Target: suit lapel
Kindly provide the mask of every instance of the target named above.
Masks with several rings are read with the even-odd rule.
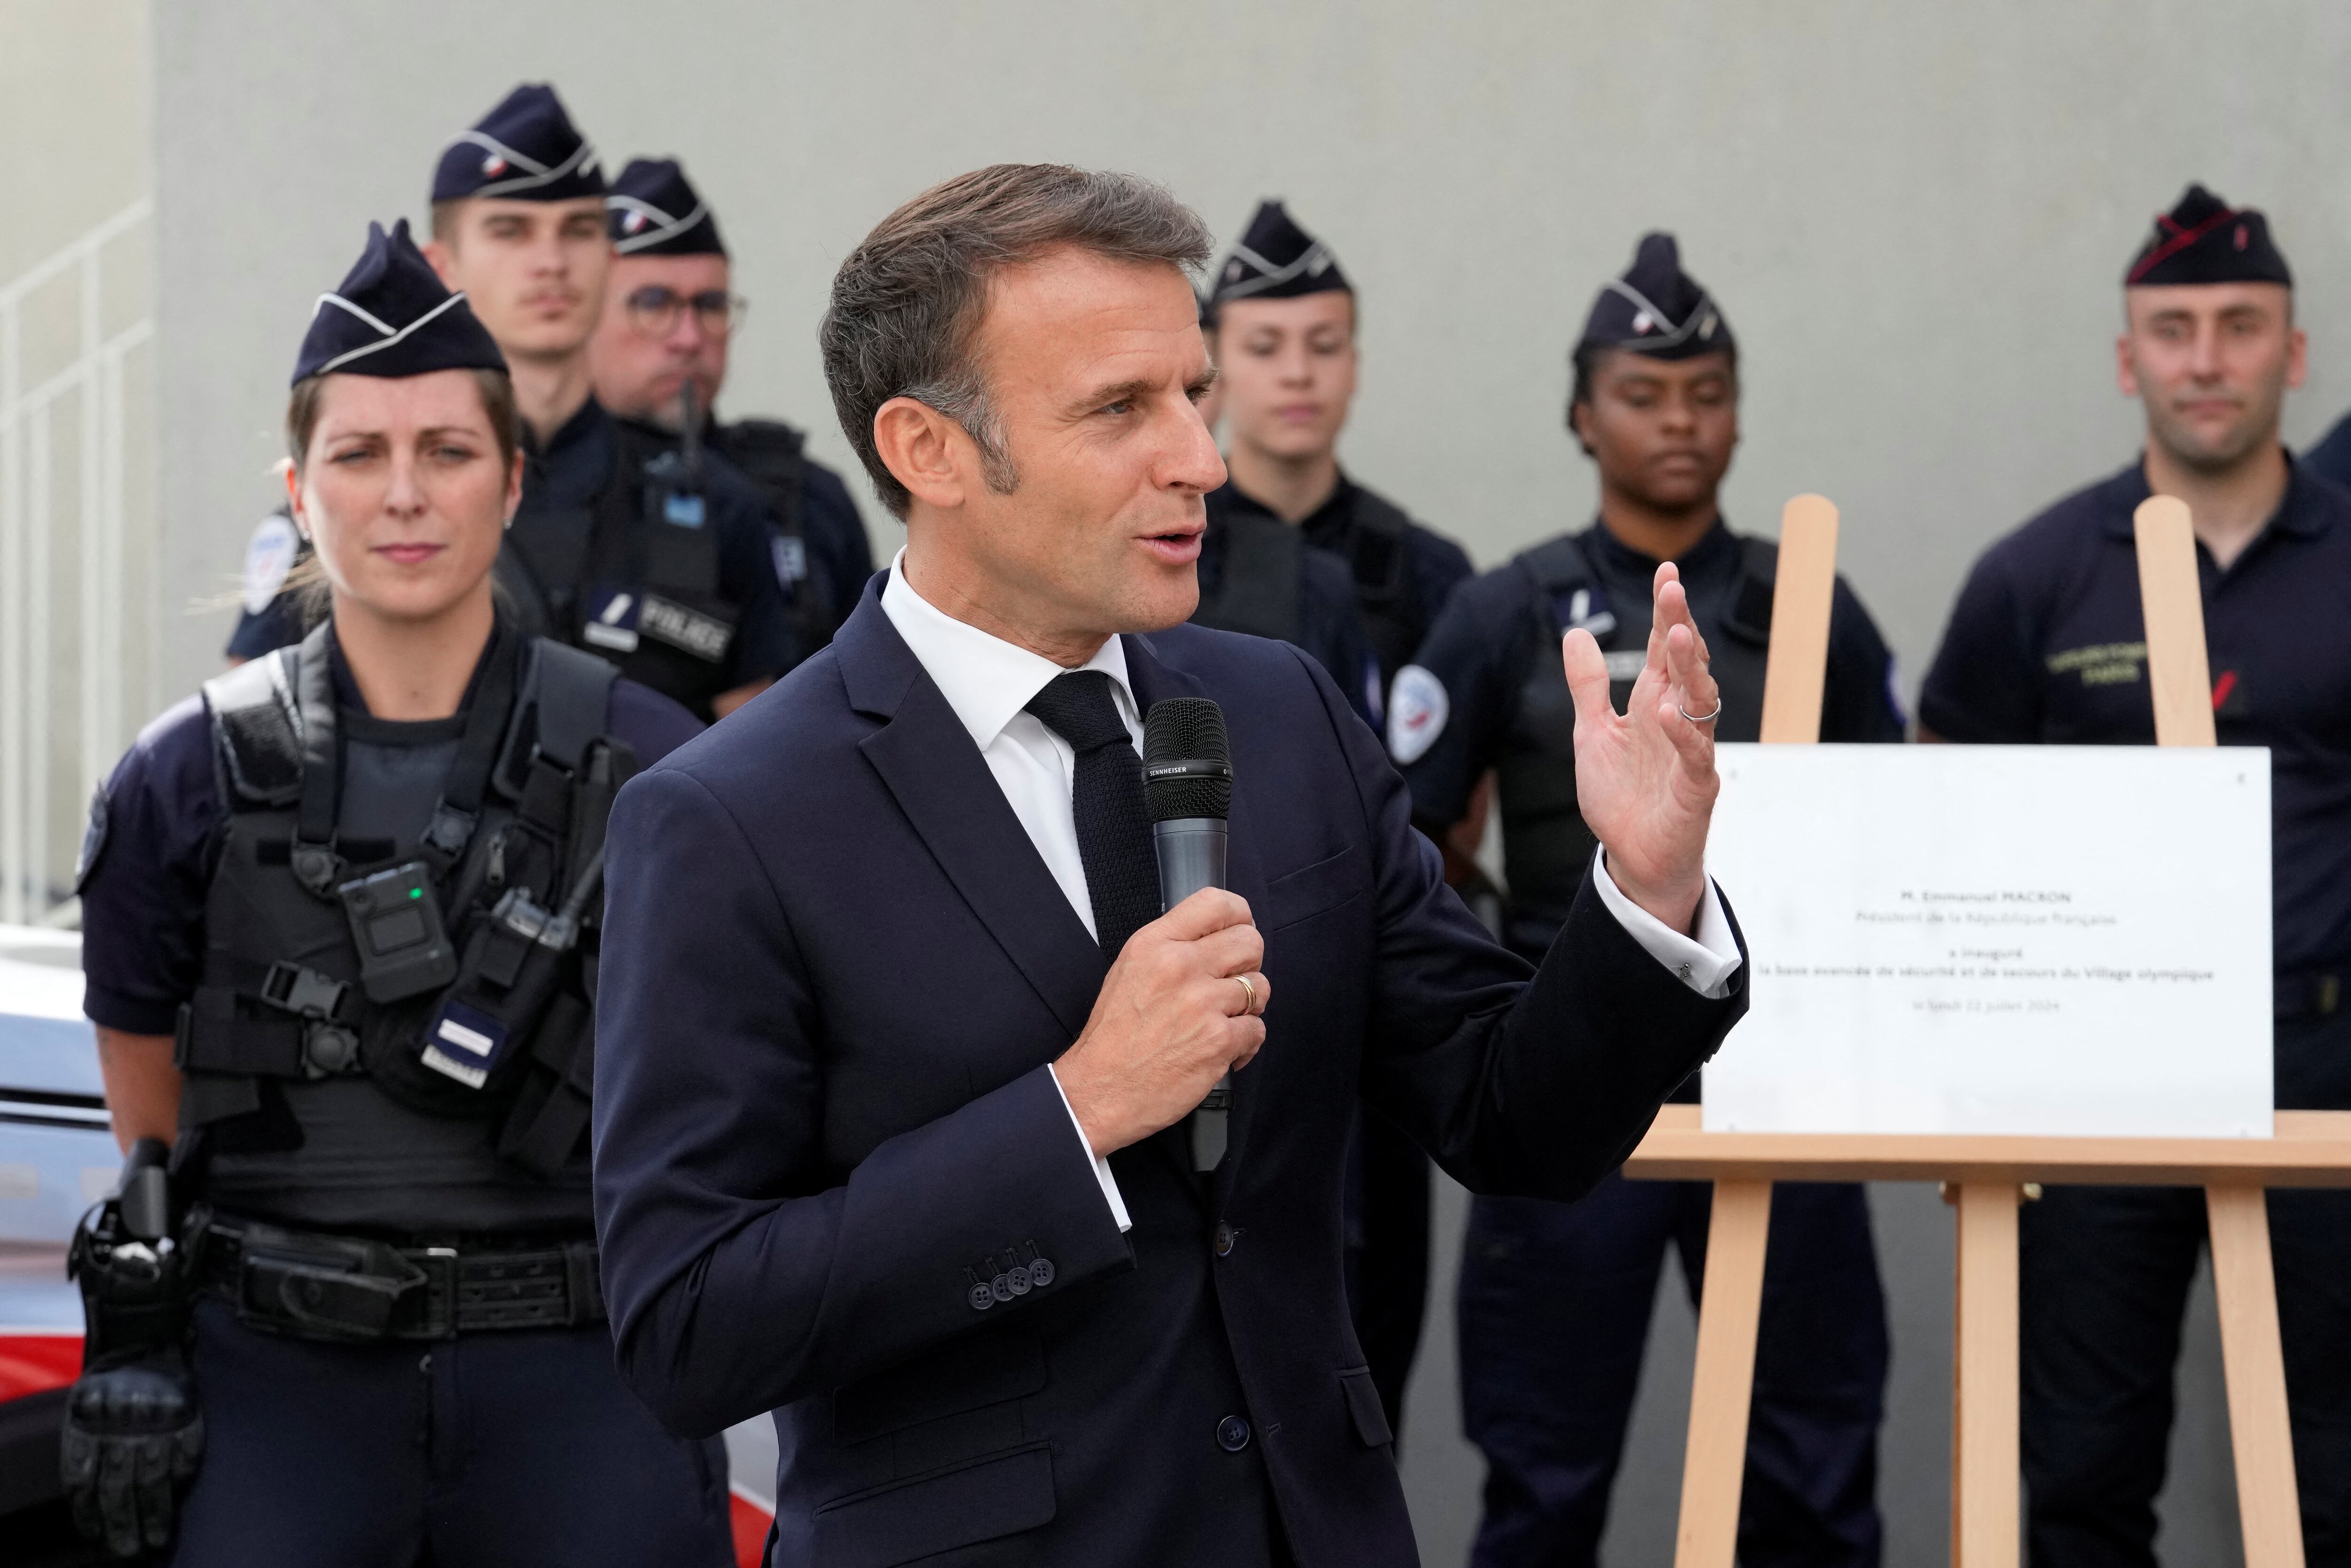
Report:
[[[880,608],[877,578],[834,642],[848,695],[858,710],[886,721],[861,743],[862,749],[959,894],[1073,1039],[1085,1027],[1108,964],[1043,862],[965,727]]]
[[[1234,1095],[1228,1127],[1228,1148],[1211,1178],[1215,1209],[1221,1212],[1230,1194],[1255,1124],[1274,1042],[1270,1036],[1265,1052],[1233,1079]],[[1172,697],[1207,697],[1210,695],[1196,679],[1160,662],[1144,636],[1123,637],[1130,679],[1139,707],[1146,715],[1154,703]],[[1255,912],[1265,907],[1266,879],[1245,791],[1236,788],[1228,827],[1228,880]],[[1183,1134],[1188,1156],[1188,1124],[1180,1123],[1175,1131]],[[1236,775],[1246,767],[1246,758],[1235,758]]]

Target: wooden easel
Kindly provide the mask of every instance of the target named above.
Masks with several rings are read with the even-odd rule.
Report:
[[[1631,1178],[1712,1180],[1716,1186],[1702,1292],[1676,1559],[1677,1568],[1732,1568],[1773,1180],[1911,1180],[1949,1183],[1958,1209],[1951,1568],[2016,1568],[2020,1540],[2017,1207],[2027,1182],[2202,1186],[2205,1190],[2247,1568],[2303,1568],[2304,1558],[2263,1188],[2275,1186],[2351,1186],[2351,1113],[2279,1112],[2273,1138],[2239,1140],[1743,1134],[1703,1132],[1698,1106],[1667,1106],[1623,1170]],[[2158,496],[2137,511],[2137,540],[2158,745],[2215,745],[2194,540],[2185,504]],[[1765,743],[1815,743],[1818,737],[1836,547],[1837,510],[1822,497],[1801,496],[1787,503],[1783,517],[1761,738]]]

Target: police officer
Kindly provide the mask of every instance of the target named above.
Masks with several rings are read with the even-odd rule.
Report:
[[[224,652],[230,664],[240,664],[281,646],[298,643],[305,632],[300,612],[300,595],[285,589],[289,578],[309,552],[294,524],[290,507],[281,503],[264,517],[249,536],[240,578],[240,615]]]
[[[1388,685],[1425,636],[1448,593],[1473,570],[1460,546],[1411,519],[1395,505],[1346,476],[1335,452],[1354,393],[1358,362],[1354,292],[1332,252],[1297,225],[1280,201],[1263,202],[1217,274],[1210,298],[1222,411],[1229,428],[1227,454],[1229,481],[1207,497],[1211,533],[1272,522],[1292,525],[1304,543],[1330,551],[1347,562],[1362,622],[1379,674],[1372,710],[1381,712]],[[1250,573],[1235,572],[1214,588],[1204,567],[1202,621],[1217,625],[1236,596],[1263,592]]]
[[[1758,737],[1776,548],[1728,529],[1718,495],[1739,436],[1737,343],[1718,305],[1681,268],[1672,235],[1646,235],[1627,273],[1601,289],[1575,350],[1568,425],[1599,470],[1598,525],[1539,544],[1458,591],[1394,691],[1388,734],[1425,831],[1439,838],[1468,816],[1481,777],[1495,771],[1504,849],[1506,941],[1538,961],[1560,928],[1596,846],[1576,807],[1573,707],[1561,662],[1562,636],[1579,626],[1599,639],[1623,706],[1650,637],[1651,589],[1664,561],[1675,563],[1722,691],[1719,739]],[[1625,1432],[1665,1251],[1675,1247],[1695,1299],[1708,1228],[1708,1186],[1612,1179],[1579,1203],[1474,1199],[1458,1291],[1464,1427],[1490,1464],[1474,1561],[1483,1568],[1593,1563]],[[1884,1309],[1863,1189],[1844,1183],[1776,1186],[1738,1551],[1742,1564],[1876,1564],[1881,1542],[1874,1499],[1876,1445],[1888,1354]],[[1890,654],[1859,601],[1840,580],[1834,593],[1822,739],[1899,742],[1905,723],[1892,698]]]
[[[2280,1107],[2351,1109],[2351,631],[2343,586],[2351,582],[2351,496],[2288,456],[2279,439],[2283,395],[2304,378],[2304,340],[2294,323],[2291,273],[2260,212],[2235,208],[2198,184],[2157,220],[2125,276],[2117,382],[2145,406],[2144,451],[2114,476],[2060,501],[1991,547],[1971,570],[1921,695],[1921,737],[1971,743],[2149,744],[2155,737],[2132,514],[2154,492],[2184,499],[2193,521],[2220,744],[2269,747],[2273,779],[2276,1096]],[[2022,1212],[2022,1451],[2035,1568],[2154,1563],[2155,1498],[2165,1473],[2181,1314],[2205,1232],[2205,1200],[2196,1189],[2053,1186]],[[2267,1199],[2307,1562],[2351,1564],[2351,1196],[2281,1189]]]
[[[445,148],[432,185],[433,240],[423,250],[450,287],[462,290],[511,362],[528,455],[524,497],[497,572],[520,624],[596,653],[705,717],[723,716],[762,689],[801,657],[775,576],[770,522],[753,486],[716,453],[681,453],[668,432],[612,417],[593,399],[588,345],[604,304],[611,254],[605,183],[594,154],[549,87],[526,83]]]
[[[664,1433],[617,1378],[598,1284],[586,1141],[604,822],[617,786],[700,727],[681,707],[567,645],[521,635],[494,606],[490,574],[523,473],[514,402],[502,355],[463,299],[444,288],[402,225],[376,229],[346,280],[320,299],[296,363],[288,422],[292,515],[314,545],[325,615],[303,640],[223,674],[144,730],[96,802],[80,874],[87,993],[118,1135],[132,1151],[120,1197],[93,1212],[73,1250],[90,1323],[85,1373],[68,1398],[64,1463],[78,1514],[124,1556],[177,1538],[178,1565],[728,1562],[723,1454]]]
[[[1355,293],[1330,247],[1299,226],[1280,199],[1262,202],[1215,277],[1208,302],[1219,409],[1228,424],[1228,482],[1206,498],[1208,524],[1200,567],[1202,623],[1291,637],[1313,648],[1367,720],[1380,725],[1391,680],[1420,642],[1447,594],[1473,570],[1463,549],[1345,476],[1335,453],[1355,392],[1358,363]],[[1365,1113],[1351,1151],[1346,1194],[1346,1272],[1356,1331],[1394,1428],[1402,1429],[1402,1402],[1425,1316],[1429,1247],[1429,1165],[1424,1153],[1383,1118]],[[1268,623],[1286,612],[1300,632],[1268,631]]]
[[[866,528],[839,474],[804,455],[805,433],[777,420],[750,419],[720,423],[712,411],[725,382],[733,333],[746,307],[731,290],[731,265],[715,216],[674,160],[637,160],[624,167],[607,194],[612,250],[606,305],[589,350],[597,402],[615,414],[675,434],[681,418],[681,392],[691,382],[701,445],[729,459],[758,486],[777,527],[772,547],[778,579],[801,656],[824,644],[852,607],[873,567]]]
[[[1238,493],[1230,482],[1207,497],[1207,523],[1197,569],[1202,599],[1193,619],[1207,626],[1288,640],[1315,655],[1366,720],[1376,724],[1384,695],[1375,658],[1364,630],[1349,559],[1307,538],[1306,531],[1263,507],[1234,505]],[[1219,371],[1201,404],[1202,420],[1213,431],[1222,413],[1229,375],[1265,380],[1260,361],[1228,369],[1220,360],[1219,312],[1226,294],[1220,287],[1203,298],[1199,321],[1209,353]],[[1261,214],[1250,236],[1280,252],[1286,243],[1305,248],[1312,244],[1284,217],[1280,232],[1269,234]],[[1236,438],[1258,444],[1265,434],[1257,428],[1278,417],[1259,400],[1249,402],[1249,434],[1236,422]],[[1239,267],[1244,280],[1256,277],[1246,239],[1217,275],[1223,279]],[[1332,262],[1311,280],[1314,292],[1343,291],[1346,283]],[[1336,415],[1329,415],[1327,394],[1322,402],[1332,444],[1346,411],[1344,395],[1338,397]],[[1281,298],[1297,298],[1303,278],[1292,278]],[[1327,302],[1319,307],[1274,307],[1331,315]],[[1274,329],[1295,337],[1286,320]]]

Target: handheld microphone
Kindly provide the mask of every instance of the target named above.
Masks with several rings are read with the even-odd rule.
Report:
[[[1145,718],[1144,774],[1146,801],[1153,821],[1163,913],[1202,888],[1227,886],[1228,827],[1232,785],[1228,737],[1220,707],[1206,698],[1171,698],[1154,704]],[[1225,1152],[1232,1090],[1227,1074],[1190,1117],[1190,1140],[1195,1171],[1213,1170]]]

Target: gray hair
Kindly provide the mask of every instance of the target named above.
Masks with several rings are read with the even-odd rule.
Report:
[[[872,420],[883,404],[901,395],[919,401],[956,422],[980,448],[986,482],[998,493],[1011,493],[1019,482],[973,342],[984,314],[987,287],[995,273],[1066,245],[1119,260],[1164,264],[1189,273],[1205,266],[1213,244],[1204,222],[1162,186],[1136,176],[1051,164],[996,164],[951,179],[918,195],[881,222],[846,259],[836,275],[818,336],[826,378],[843,431],[892,514],[904,519],[912,497],[877,455]]]

